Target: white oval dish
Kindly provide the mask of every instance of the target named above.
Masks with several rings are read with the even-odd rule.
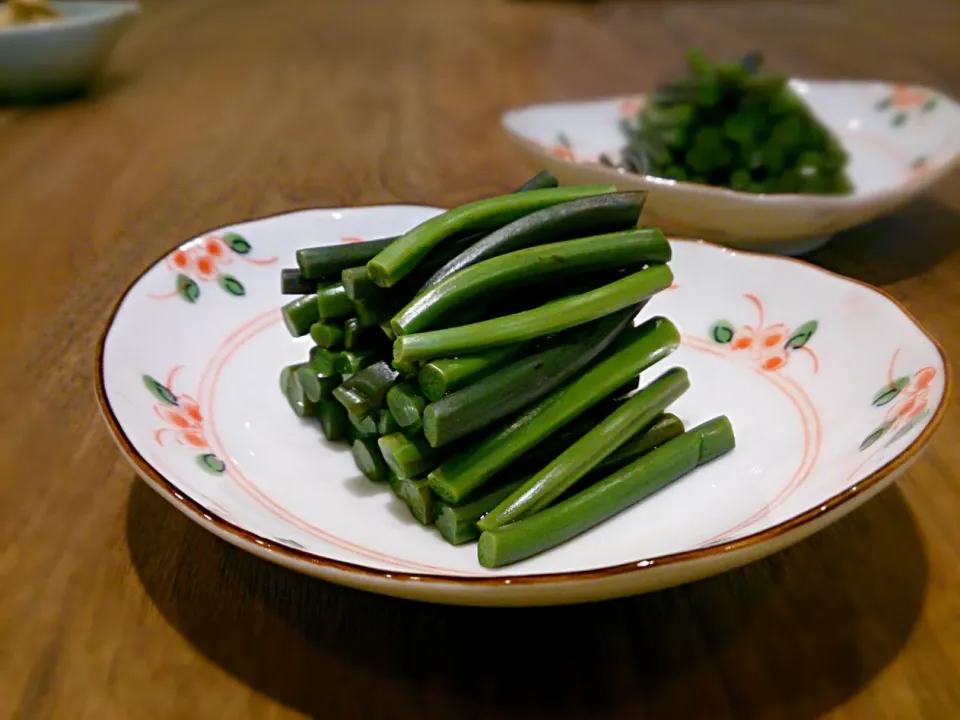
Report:
[[[140,4],[123,0],[103,1],[52,2],[51,6],[63,16],[49,21],[0,28],[0,97],[6,99],[37,98],[75,92],[87,86],[101,70],[129,22],[140,12]]]
[[[301,211],[222,228],[189,241],[150,267],[129,286],[112,314],[97,350],[96,389],[104,419],[120,448],[147,483],[196,522],[227,541],[274,562],[333,582],[400,597],[453,604],[518,605],[575,603],[645,592],[718,573],[776,552],[831,523],[886,487],[925,446],[940,420],[949,392],[951,372],[941,349],[893,300],[873,289],[798,261],[734,252],[703,243],[674,242],[675,287],[652,300],[644,313],[669,316],[683,332],[683,346],[666,362],[687,367],[693,387],[674,409],[687,424],[727,413],[738,437],[737,449],[594,530],[546,554],[493,572],[478,566],[475,545],[453,547],[414,521],[388,490],[359,476],[348,450],[326,444],[315,424],[295,419],[277,385],[281,366],[304,359],[310,339],[291,339],[280,318],[279,269],[294,264],[296,248],[398,234],[441,211],[423,206],[381,206],[365,208]],[[784,339],[806,333],[802,347],[784,351]]]
[[[619,97],[593,101],[537,104],[505,112],[502,123],[510,138],[532,163],[555,174],[563,184],[616,184],[621,190],[644,189],[651,191],[644,213],[644,222],[677,236],[701,238],[739,248],[772,253],[797,254],[817,248],[837,232],[886,214],[911,199],[950,170],[960,156],[960,105],[942,94],[925,88],[870,82],[827,82],[796,79],[789,83],[817,116],[838,137],[850,156],[849,174],[855,190],[845,197],[790,194],[754,194],[630,173],[599,164],[600,154],[619,159],[625,141],[619,123],[636,115],[644,96]]]

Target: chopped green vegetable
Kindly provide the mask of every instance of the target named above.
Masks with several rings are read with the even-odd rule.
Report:
[[[389,389],[398,382],[400,378],[399,374],[385,362],[378,361],[358,371],[333,390],[333,396],[347,409],[350,414],[361,418],[366,416],[382,405]]]
[[[334,389],[339,385],[342,379],[340,375],[319,372],[308,364],[299,368],[296,372],[296,380],[300,385],[306,399],[313,403],[332,398]]]
[[[516,480],[487,493],[473,501],[459,506],[454,506],[441,502],[436,503],[436,518],[435,523],[443,538],[451,544],[457,545],[474,540],[480,536],[481,532],[476,523],[487,513],[499,504],[522,484],[523,480]]]
[[[305,394],[303,388],[298,379],[299,371],[293,373],[286,378],[286,384],[285,395],[291,408],[296,416],[301,418],[314,415],[316,410],[316,403],[308,399]],[[285,379],[281,377],[281,383]]]
[[[333,442],[345,439],[349,432],[349,423],[346,410],[337,402],[333,400],[324,400],[319,403],[316,414],[319,420],[323,434],[328,441]]]
[[[338,282],[318,290],[317,299],[319,317],[325,320],[348,317],[354,313],[354,304],[347,295],[343,284]]]
[[[314,280],[338,280],[344,269],[363,265],[396,240],[395,237],[356,243],[346,243],[299,249],[295,254],[301,276]]]
[[[673,280],[672,273],[667,265],[655,265],[595,290],[554,302],[536,309],[458,327],[412,334],[397,338],[394,344],[394,359],[401,361],[416,361],[476,352],[498,346],[528,340],[572,327],[637,304],[669,286]]]
[[[373,282],[365,265],[344,269],[341,274],[341,281],[349,298],[353,301],[384,295],[385,291]]]
[[[335,363],[335,371],[347,376],[354,374],[378,361],[383,355],[382,351],[377,348],[363,348],[356,350],[347,350],[343,351],[337,355]]]
[[[502,367],[520,355],[529,346],[523,343],[517,343],[493,348],[475,355],[435,360],[426,364],[420,369],[418,380],[422,392],[430,401],[437,401],[446,395],[462,388]]]
[[[632,397],[589,432],[569,447],[484,518],[480,524],[481,529],[490,530],[522,519],[546,507],[636,433],[637,428],[645,428],[690,387],[685,369],[673,368]]]
[[[623,124],[628,144],[623,154],[623,167],[634,172],[724,187],[744,192],[838,194],[848,193],[853,189],[844,171],[848,159],[838,142],[781,76],[759,75],[760,55],[752,54],[739,61],[714,63],[698,52],[689,57],[689,77],[662,87],[652,94],[634,119]],[[836,161],[827,166],[820,158],[835,151]]]
[[[378,436],[382,436],[391,434],[400,431],[400,427],[390,411],[386,409],[379,409],[377,413],[376,427]]]
[[[373,280],[381,287],[392,287],[412,271],[430,252],[434,247],[455,234],[467,231],[494,229],[525,215],[531,211],[590,195],[597,195],[614,191],[614,186],[570,186],[561,188],[541,189],[489,198],[466,204],[425,221],[405,234],[396,242],[384,248],[378,255],[368,262],[368,269]]]
[[[376,439],[358,438],[353,441],[352,451],[355,462],[359,470],[372,481],[387,481],[390,476],[389,470],[381,454]]]
[[[347,412],[348,421],[350,425],[349,434],[351,438],[371,439],[375,441],[379,437],[378,418],[371,414],[364,417],[360,417]]]
[[[435,497],[424,479],[414,479],[398,478],[393,481],[393,489],[395,493],[407,506],[414,518],[424,525],[431,525],[435,519]]]
[[[422,436],[408,436],[403,433],[398,432],[378,438],[378,442],[382,455],[393,473],[400,479],[421,477],[435,467],[439,460],[438,453],[432,449]]]
[[[301,296],[285,304],[281,309],[282,316],[286,327],[292,336],[299,337],[308,334],[312,325],[319,321],[320,317],[316,294]]]
[[[281,293],[288,295],[299,295],[312,294],[316,292],[318,285],[317,281],[305,279],[297,268],[286,268],[281,271]]]
[[[311,368],[319,374],[328,376],[338,374],[336,367],[336,363],[339,353],[320,347],[312,347],[309,353],[309,364]]]
[[[343,344],[346,350],[350,351],[359,349],[366,344],[371,344],[369,341],[371,334],[370,329],[362,326],[356,318],[348,318],[344,323],[344,339]]]
[[[541,245],[490,258],[459,271],[421,293],[393,318],[391,325],[396,336],[419,332],[443,325],[443,321],[462,307],[482,298],[501,293],[506,294],[525,285],[600,271],[639,267],[652,262],[665,262],[671,258],[670,245],[659,229],[634,229],[608,234]]]
[[[554,243],[590,235],[598,235],[636,227],[646,196],[646,191],[634,191],[585,197],[536,211],[519,218],[484,237],[457,255],[431,276],[423,286],[424,290],[434,286],[465,268],[490,258],[549,242]],[[669,261],[669,246],[666,257],[658,262]]]
[[[386,397],[387,407],[399,426],[407,433],[419,433],[422,428],[422,414],[426,404],[426,400],[418,391],[414,383],[409,381],[393,387],[389,390]]]
[[[441,447],[514,414],[539,398],[549,393],[587,366],[609,346],[632,320],[636,313],[636,308],[629,308],[559,334],[540,351],[521,358],[480,380],[427,406],[423,415],[424,432],[432,447]]]
[[[525,452],[612,393],[626,381],[671,353],[679,345],[680,337],[676,327],[667,319],[658,317],[621,333],[601,359],[573,380],[528,408],[506,425],[478,442],[467,450],[450,458],[428,476],[432,488],[444,501],[458,503]]]
[[[502,567],[543,552],[577,536],[644,499],[703,464],[733,449],[735,442],[732,429],[726,417],[719,417],[667,442],[619,471],[558,504],[524,519],[482,534],[478,546],[478,559],[481,565],[488,568]]]
[[[344,338],[344,331],[342,326],[327,322],[322,321],[313,324],[310,329],[310,336],[317,345],[323,348],[333,349],[341,346]]]

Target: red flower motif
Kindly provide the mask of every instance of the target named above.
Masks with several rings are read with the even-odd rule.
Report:
[[[736,351],[749,350],[753,345],[753,332],[747,328],[740,328],[732,341],[730,346],[732,350]]]
[[[224,245],[221,239],[217,236],[208,236],[203,242],[203,247],[207,255],[214,258],[218,261],[222,261],[227,259]]]
[[[176,268],[182,271],[188,270],[191,266],[191,257],[189,253],[181,249],[177,249],[170,257],[171,264]]]
[[[198,253],[194,260],[194,268],[199,279],[207,281],[213,279],[219,274],[216,263],[210,255]]]
[[[813,350],[808,347],[808,342],[817,329],[817,321],[810,321],[792,329],[784,323],[765,324],[763,303],[755,295],[749,294],[743,296],[754,305],[757,311],[758,319],[756,325],[743,325],[737,328],[726,320],[719,321],[711,327],[710,334],[713,340],[719,344],[724,345],[732,352],[752,357],[760,369],[771,372],[778,371],[787,365],[794,354],[799,352],[809,356],[815,373],[819,371],[819,359]]]
[[[928,390],[929,387],[936,375],[936,370],[931,367],[925,367],[915,373],[912,383],[912,385],[916,391]]]
[[[630,98],[622,98],[618,104],[618,117],[621,119],[633,119],[638,113],[642,106],[642,98],[632,97]]]
[[[901,84],[893,87],[892,93],[890,98],[892,107],[903,109],[923,106],[931,96],[925,91],[915,89],[908,85]]]
[[[218,237],[208,237],[178,249],[168,256],[167,264],[172,270],[197,280],[206,281],[216,280],[220,277],[219,264],[226,264],[229,260],[226,256],[225,247]]]
[[[783,345],[789,337],[791,331],[785,324],[777,323],[761,329],[759,336],[759,343],[761,351]]]
[[[216,282],[227,292],[236,296],[245,295],[245,289],[241,281],[232,275],[223,271],[223,267],[231,264],[238,258],[249,264],[259,266],[275,264],[278,260],[276,256],[268,258],[255,258],[250,255],[252,248],[246,239],[235,233],[227,233],[223,235],[210,235],[190,242],[172,252],[165,260],[167,266],[176,276],[174,289],[167,293],[149,294],[152,299],[167,299],[179,296],[191,303],[196,302],[201,293],[198,283]]]
[[[929,387],[936,375],[936,370],[931,367],[924,367],[916,372],[911,378],[909,383],[898,396],[885,415],[885,421],[892,422],[898,425],[917,417],[927,411],[929,404]]]
[[[778,347],[773,350],[761,354],[760,361],[760,365],[763,370],[770,371],[778,370],[788,364],[789,360],[789,355],[787,350],[781,347]]]
[[[155,434],[157,442],[162,445],[164,436],[170,432],[179,444],[204,449],[209,447],[203,429],[203,418],[198,403],[191,397],[181,393],[177,398],[177,406],[154,404],[154,412],[171,427],[159,429]]]

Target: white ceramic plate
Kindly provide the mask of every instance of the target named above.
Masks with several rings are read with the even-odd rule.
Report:
[[[926,88],[881,83],[792,80],[791,85],[823,123],[835,133],[850,155],[849,174],[856,191],[848,196],[753,194],[634,174],[603,166],[597,161],[601,153],[618,159],[625,141],[619,126],[620,120],[634,118],[643,101],[643,96],[621,97],[592,101],[534,105],[506,112],[501,120],[511,139],[534,165],[551,171],[565,184],[615,183],[620,189],[647,189],[651,193],[644,211],[644,222],[678,236],[702,238],[730,246],[766,252],[796,254],[814,249],[835,233],[893,211],[949,171],[960,155],[960,106],[950,98]]]
[[[96,1],[52,2],[51,6],[63,17],[45,22],[0,28],[0,97],[17,99],[43,97],[78,91],[88,85],[100,71],[129,22],[140,12],[139,3],[121,0]]]
[[[386,488],[360,477],[347,450],[327,445],[316,426],[294,417],[277,387],[280,367],[304,359],[310,339],[292,340],[280,320],[279,269],[292,264],[298,247],[399,234],[440,211],[428,207],[384,206],[367,208],[301,211],[223,228],[189,241],[150,267],[132,283],[112,314],[98,349],[96,389],[104,417],[119,446],[145,481],[192,519],[224,539],[269,560],[324,579],[385,594],[446,603],[505,605],[572,603],[644,592],[717,573],[775,552],[833,522],[890,483],[928,442],[945,406],[951,375],[941,349],[896,303],[879,292],[797,261],[739,253],[700,243],[674,242],[676,286],[652,301],[645,313],[669,316],[683,332],[683,345],[668,362],[688,367],[693,387],[674,410],[690,424],[724,413],[732,419],[739,448],[587,534],[539,557],[493,572],[478,566],[474,546],[449,547],[434,530],[417,525]],[[797,349],[782,349],[790,337]]]

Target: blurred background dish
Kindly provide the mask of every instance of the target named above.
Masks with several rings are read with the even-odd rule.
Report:
[[[502,123],[510,138],[530,162],[555,174],[563,184],[615,183],[621,190],[644,189],[651,191],[644,215],[645,222],[678,236],[701,238],[740,248],[784,254],[799,254],[821,246],[835,233],[886,214],[907,202],[950,170],[960,153],[960,108],[954,100],[932,89],[875,82],[789,80],[789,87],[838,140],[850,158],[846,170],[854,192],[838,195],[747,192],[636,173],[604,163],[621,164],[627,139],[623,124],[633,121],[644,106],[644,96],[618,97],[589,101],[537,104],[511,110],[502,115]]]
[[[0,6],[0,100],[7,101],[45,99],[82,91],[98,75],[130,20],[140,12],[140,5],[135,2],[39,2],[35,0],[21,0]]]

